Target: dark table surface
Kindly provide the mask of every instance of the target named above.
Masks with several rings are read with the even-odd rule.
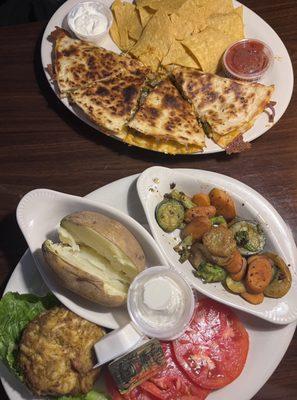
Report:
[[[297,234],[297,98],[294,94],[290,105],[283,117],[271,130],[255,141],[250,151],[230,157],[222,153],[202,156],[168,156],[131,147],[100,134],[82,122],[64,107],[50,89],[43,72],[40,59],[40,42],[45,23],[33,23],[29,24],[0,28],[0,283],[3,290],[15,266],[27,247],[15,220],[15,210],[19,201],[25,193],[35,188],[44,187],[81,196],[122,177],[141,172],[148,167],[155,165],[201,169],[219,172],[240,180],[249,185],[263,195],[279,212],[292,229],[296,240]],[[297,0],[247,0],[243,2],[267,21],[277,32],[287,47],[293,63],[294,71],[297,71]],[[285,356],[272,376],[254,398],[254,400],[297,400],[297,338],[296,333]],[[0,399],[8,399],[1,386]]]

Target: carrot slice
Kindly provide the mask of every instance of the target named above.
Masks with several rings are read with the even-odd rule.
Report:
[[[232,274],[236,274],[239,273],[242,267],[243,260],[241,255],[239,251],[237,250],[236,250],[230,261],[225,267],[225,268],[228,272]]]
[[[256,294],[261,293],[264,291],[271,281],[273,272],[271,265],[267,258],[259,256],[253,259],[248,265],[248,269],[246,278],[246,282],[247,290],[251,292]]]
[[[196,204],[198,206],[210,206],[210,199],[208,194],[202,193],[196,193],[192,198],[192,202]]]
[[[194,218],[188,225],[187,223],[186,227],[182,230],[181,235],[183,239],[187,236],[191,235],[194,241],[197,240],[201,240],[203,235],[211,229],[212,225],[211,226],[211,221],[205,216],[200,216],[202,217],[198,217]]]
[[[237,273],[231,273],[230,275],[233,280],[239,282],[237,281],[241,281],[244,277],[246,272],[247,267],[247,263],[246,259],[242,257],[242,265],[240,271]]]
[[[236,217],[236,211],[235,204],[233,200],[228,193],[222,190],[215,188],[214,187],[209,194],[211,205],[215,206],[217,211],[216,215],[220,215],[224,217],[227,221],[230,221]]]
[[[195,217],[198,217],[205,216],[209,218],[215,216],[216,212],[216,211],[215,207],[211,206],[195,206],[197,207],[193,207],[187,210],[185,214],[185,221],[188,222],[192,221]]]
[[[260,304],[263,302],[264,298],[264,294],[262,293],[257,294],[253,294],[246,292],[245,293],[241,293],[240,296],[242,297],[250,303],[255,305]]]

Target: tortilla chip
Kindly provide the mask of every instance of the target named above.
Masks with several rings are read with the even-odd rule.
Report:
[[[223,14],[231,12],[234,10],[233,4],[233,0],[200,0],[199,3],[199,7],[204,6],[206,11],[206,17],[210,16],[212,14],[216,14],[221,13]]]
[[[112,39],[119,48],[120,48],[121,44],[121,42],[118,27],[115,18],[114,19],[112,25],[109,31],[110,34]]]
[[[179,42],[175,40],[172,44],[169,51],[162,61],[162,64],[165,66],[173,64],[176,65],[183,66],[191,68],[196,68],[201,69],[201,68],[197,60],[196,60],[188,53],[183,45]]]
[[[179,9],[176,13],[173,13],[170,17],[174,27],[175,31],[175,38],[179,40],[184,40],[188,36],[194,31],[199,32],[206,28],[207,25],[206,20],[206,11],[205,7],[199,6],[200,0],[187,0]]]
[[[218,30],[231,37],[232,37],[234,42],[244,38],[244,29],[243,22],[239,15],[235,12],[225,14],[214,14],[210,16],[207,20],[208,26]]]
[[[143,7],[147,7],[153,10],[157,11],[161,6],[161,4],[162,0],[136,0],[135,3],[137,8]]]
[[[141,24],[143,28],[145,27],[152,16],[153,14],[154,16],[154,12],[148,8],[144,7],[140,7],[138,8],[137,8],[139,13],[140,19]]]
[[[181,6],[186,0],[137,0],[136,3],[137,8],[141,7],[145,7],[155,11],[161,10],[161,9],[167,13],[170,14],[174,12],[180,8]]]
[[[126,51],[133,46],[140,36],[142,31],[142,27],[138,13],[136,9],[135,5],[119,0],[115,0],[111,8],[115,19],[119,36],[120,41],[119,46],[122,50]],[[116,30],[114,27],[114,31]],[[114,32],[116,37],[116,33]]]
[[[235,12],[239,15],[243,22],[243,6],[241,6],[236,8],[235,7],[234,12]]]
[[[212,27],[208,27],[201,32],[192,35],[188,38],[181,42],[194,56],[198,61],[203,71],[208,72],[215,73],[219,68],[221,58],[224,52],[229,45],[234,42],[233,38],[227,35],[216,29],[210,28]]]
[[[146,65],[151,67],[155,72],[159,64],[168,52],[174,39],[172,25],[168,15],[164,11],[160,10],[153,15],[144,29],[140,38],[133,48],[130,49],[130,53],[136,57]]]

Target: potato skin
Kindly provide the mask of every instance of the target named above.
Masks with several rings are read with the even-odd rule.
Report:
[[[42,246],[42,249],[45,260],[59,278],[62,286],[81,296],[82,297],[95,303],[109,307],[117,307],[122,305],[126,300],[126,296],[110,296],[105,292],[103,282],[98,278],[67,263],[54,253],[50,251],[45,241]]]
[[[139,243],[129,230],[119,222],[99,213],[90,211],[79,211],[71,214],[63,218],[61,222],[61,227],[67,227],[67,224],[70,223],[90,228],[111,242],[122,250],[131,260],[137,268],[139,274],[145,267],[145,255]]]

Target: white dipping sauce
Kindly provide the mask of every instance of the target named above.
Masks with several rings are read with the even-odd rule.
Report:
[[[72,21],[73,27],[76,31],[78,33],[85,36],[101,34],[107,30],[108,22],[107,17],[103,14],[99,12],[94,4],[90,3],[82,3],[81,5],[72,16]]]
[[[128,311],[132,321],[140,332],[149,337],[154,337],[163,340],[173,340],[182,334],[186,328],[193,314],[195,301],[192,289],[187,282],[183,279],[181,275],[167,267],[163,266],[155,266],[144,270],[135,278],[129,288],[127,301]]]
[[[143,295],[144,299],[144,304],[148,307],[153,310],[165,310],[170,304],[172,300],[173,293],[173,289],[172,285],[169,280],[162,277],[157,277],[151,279],[144,284],[144,291]]]

